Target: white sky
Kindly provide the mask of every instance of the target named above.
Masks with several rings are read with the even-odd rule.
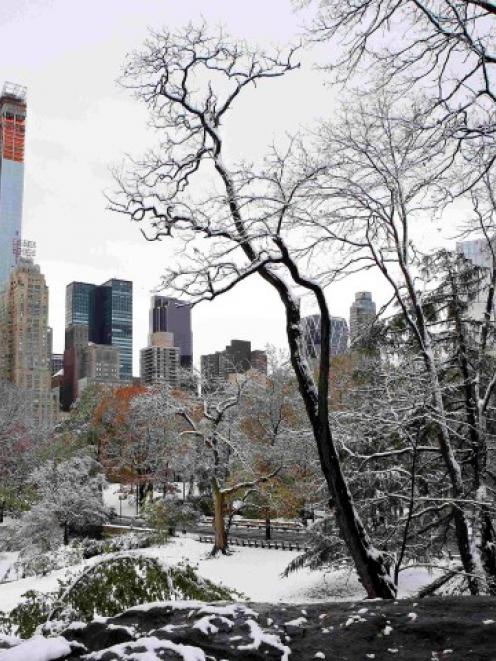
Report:
[[[290,0],[54,0],[0,0],[0,86],[5,80],[28,86],[28,112],[23,237],[37,241],[37,257],[50,289],[50,323],[54,331],[54,351],[63,351],[65,285],[74,280],[100,283],[114,276],[134,281],[134,373],[138,374],[138,350],[146,344],[150,290],[158,284],[161,272],[171,253],[167,243],[147,243],[125,218],[107,211],[103,191],[113,188],[109,167],[120,162],[125,151],[139,156],[147,139],[145,109],[115,84],[127,53],[141,45],[149,27],[177,27],[203,16],[208,23],[222,24],[235,36],[260,43],[287,42],[296,36],[304,17],[293,13]],[[249,159],[259,157],[265,147],[285,131],[291,132],[331,113],[333,92],[324,86],[323,76],[308,66],[282,79],[258,86],[237,109],[230,123],[229,147],[232,153]],[[263,348],[267,343],[285,347],[284,321],[281,305],[276,295],[258,277],[215,302],[202,304],[193,311],[194,355],[197,363],[201,354],[221,349],[233,338],[252,340],[253,348]],[[343,283],[328,292],[332,315],[347,317],[356,290],[370,289],[378,303],[385,299],[379,279],[368,273]]]

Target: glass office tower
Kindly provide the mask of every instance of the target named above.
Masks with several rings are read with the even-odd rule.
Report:
[[[118,279],[112,279],[99,286],[95,286],[89,293],[89,341],[94,343],[111,345],[119,349],[120,363],[120,377],[124,380],[132,380],[132,303],[133,299],[132,282]]]
[[[305,350],[308,359],[316,359],[320,356],[321,342],[321,331],[320,326],[321,322],[321,318],[320,314],[314,314],[303,318],[302,317],[303,335]],[[330,355],[334,357],[347,353],[349,334],[347,321],[340,317],[331,317],[330,338]]]
[[[5,83],[0,99],[0,289],[6,285],[11,271],[15,265],[17,257],[14,253],[14,242],[21,239],[21,230],[23,201],[24,167],[25,126],[26,114],[26,88],[12,83]]]
[[[90,292],[95,289],[96,285],[82,282],[73,282],[66,286],[66,297],[65,322],[66,328],[72,325],[89,325],[89,302]]]

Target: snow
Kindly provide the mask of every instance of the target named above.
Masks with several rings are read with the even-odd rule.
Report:
[[[287,626],[299,627],[303,625],[307,622],[307,619],[304,617],[300,617],[293,620],[284,623]]]
[[[0,653],[0,661],[53,661],[71,653],[71,648],[68,642],[62,637],[50,638],[46,638],[40,635],[36,635],[28,640],[5,651]]]
[[[213,618],[220,621],[224,624],[229,628],[231,628],[235,625],[232,621],[225,617],[214,614],[210,614],[212,615],[207,615],[201,618],[194,623],[193,628],[199,629],[204,635],[208,635],[213,632],[214,634],[218,632],[218,627],[212,623]]]
[[[305,569],[292,573],[286,578],[281,577],[282,571],[299,552],[258,548],[235,548],[230,555],[213,558],[209,556],[210,547],[189,537],[177,537],[164,546],[132,550],[131,554],[156,558],[166,565],[176,565],[184,559],[197,568],[199,575],[214,582],[236,590],[246,596],[250,601],[274,603],[305,603],[327,601],[361,600],[364,596],[363,589],[354,573],[346,569],[337,570],[332,573]],[[0,591],[0,610],[9,611],[19,603],[23,594],[30,590],[44,592],[55,591],[58,587],[58,579],[64,579],[68,569],[59,569],[45,576],[31,577],[2,584]],[[419,588],[433,580],[436,574],[419,567],[407,569],[400,573],[400,583],[399,596],[407,597],[415,593]],[[70,568],[72,573],[78,573],[87,566],[101,561],[101,555]]]
[[[135,642],[127,642],[111,646],[99,652],[88,654],[85,658],[89,661],[98,661],[110,653],[114,653],[118,657],[122,654],[129,653],[136,649],[145,649],[147,653],[134,654],[132,658],[152,661],[153,659],[157,659],[156,652],[168,650],[173,651],[181,657],[183,661],[206,661],[205,654],[200,648],[181,644],[176,644],[167,640],[152,636],[145,638],[141,638]],[[0,661],[4,660],[0,656]]]
[[[238,650],[244,650],[259,649],[262,644],[264,644],[269,647],[276,649],[282,652],[281,661],[289,661],[290,648],[283,644],[278,636],[274,634],[268,634],[264,632],[258,624],[258,623],[253,620],[247,620],[246,623],[250,630],[250,636],[252,639],[252,643],[238,646]]]
[[[14,579],[16,574],[14,565],[18,558],[19,554],[18,552],[2,552],[0,555],[0,583],[1,583]]]

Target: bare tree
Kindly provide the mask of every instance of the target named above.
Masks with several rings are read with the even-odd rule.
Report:
[[[321,0],[316,17],[309,31],[311,39],[329,41],[333,46],[334,60],[329,67],[339,81],[348,81],[355,76],[359,86],[368,85],[390,89],[394,86],[402,92],[420,91],[430,98],[429,110],[439,111],[437,118],[444,121],[447,129],[459,137],[479,135],[490,137],[495,131],[495,103],[494,70],[496,59],[493,36],[496,23],[496,7],[492,1],[473,0],[358,0],[344,7],[340,0]],[[380,76],[371,78],[370,71],[380,71]],[[312,0],[303,0],[295,4],[310,4]]]
[[[149,107],[153,125],[162,132],[159,147],[142,161],[134,164],[129,174],[119,178],[121,195],[114,198],[112,207],[138,222],[148,220],[151,226],[148,239],[174,238],[184,245],[179,267],[169,270],[163,284],[189,296],[192,301],[212,300],[256,273],[278,293],[286,312],[286,329],[292,364],[318,449],[321,465],[335,509],[339,527],[368,596],[390,598],[396,594],[389,573],[388,558],[374,547],[355,509],[331,432],[328,413],[330,316],[322,284],[303,270],[296,257],[294,247],[303,226],[295,222],[308,180],[316,174],[312,163],[307,162],[295,172],[288,168],[289,155],[274,152],[260,173],[241,167],[229,167],[225,159],[222,122],[244,90],[267,79],[280,77],[297,67],[294,50],[268,55],[232,41],[222,34],[210,36],[204,27],[189,26],[176,35],[166,32],[153,35],[142,50],[130,58],[124,76],[124,83]],[[299,295],[304,292],[314,298],[321,316],[322,349],[317,381],[309,369],[303,350]]]
[[[325,153],[330,165],[328,180],[319,190],[327,204],[321,223],[314,223],[314,231],[321,233],[321,244],[339,242],[343,247],[343,261],[335,273],[340,275],[361,268],[377,268],[383,276],[415,342],[428,377],[432,409],[435,413],[438,443],[451,484],[453,503],[452,508],[461,558],[472,592],[487,591],[487,571],[493,581],[494,562],[492,555],[494,528],[487,509],[481,521],[485,530],[480,537],[472,535],[477,527],[471,526],[471,511],[475,502],[478,513],[484,511],[478,495],[486,490],[480,484],[474,492],[467,487],[460,458],[455,455],[457,435],[453,430],[443,385],[443,376],[446,372],[446,344],[441,350],[437,341],[448,321],[446,314],[440,319],[432,319],[432,291],[439,283],[440,261],[428,271],[426,256],[418,242],[419,231],[435,214],[438,192],[452,166],[453,152],[440,125],[427,131],[421,119],[424,113],[414,105],[409,108],[393,97],[382,96],[367,105],[360,103],[348,109],[342,121],[324,130]],[[475,420],[490,399],[494,386],[490,377],[486,385],[487,402],[478,389],[481,384],[480,374],[488,349],[487,339],[494,302],[494,287],[490,284],[481,332],[476,335],[478,347],[474,368],[468,368],[465,330],[454,319],[457,353],[462,360],[460,367],[464,376],[467,412],[471,417],[465,433],[479,435],[476,443],[467,440],[471,446],[485,444],[477,430],[484,427]],[[443,269],[450,282],[450,294],[444,300],[445,311],[448,298],[460,305],[462,298],[456,292],[455,270]],[[472,200],[476,199],[478,190],[472,189]],[[478,212],[473,220],[477,226]]]

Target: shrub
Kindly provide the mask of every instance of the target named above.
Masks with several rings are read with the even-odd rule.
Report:
[[[45,628],[51,631],[65,627],[71,621],[91,621],[95,615],[112,616],[130,607],[153,601],[195,600],[206,601],[231,600],[241,595],[233,591],[201,578],[193,567],[182,563],[173,567],[163,567],[157,559],[140,556],[122,556],[105,560],[84,570],[75,580],[60,581],[58,592],[44,594],[33,592],[25,593],[23,601],[10,614],[0,613],[0,633],[18,633],[22,638],[32,636],[36,629],[45,623]]]

